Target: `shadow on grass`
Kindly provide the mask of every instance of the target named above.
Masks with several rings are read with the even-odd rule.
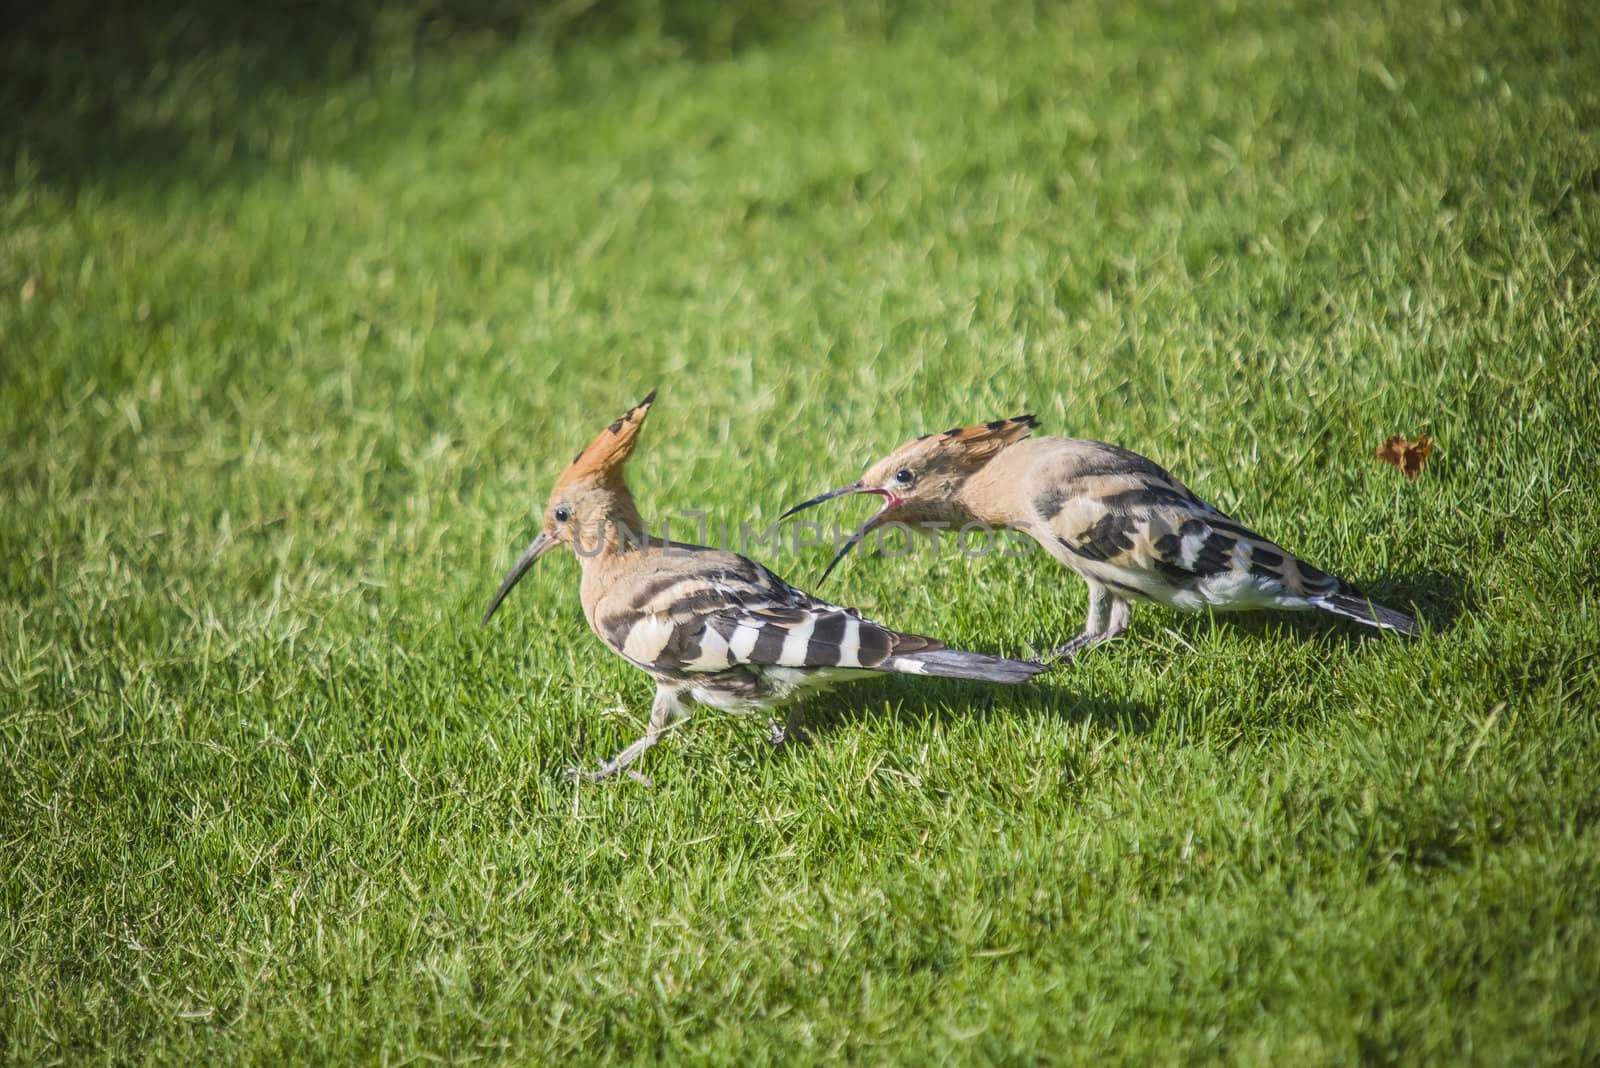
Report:
[[[803,725],[809,735],[825,734],[841,726],[887,712],[899,722],[914,727],[949,724],[959,719],[985,721],[993,717],[1026,718],[1045,716],[1065,722],[1088,722],[1113,733],[1143,735],[1153,730],[1157,717],[1147,705],[1095,694],[1074,683],[1075,671],[1069,664],[1042,675],[1032,682],[1012,687],[950,679],[882,676],[846,684],[810,698],[803,710]],[[1303,639],[1338,648],[1357,647],[1371,641],[1394,641],[1393,636],[1328,613],[1259,611],[1243,613],[1181,614],[1174,621],[1178,633],[1197,636],[1218,625],[1264,638],[1287,629]],[[1460,573],[1426,570],[1369,580],[1363,588],[1379,603],[1413,609],[1432,631],[1443,631],[1476,604],[1470,585]]]
[[[716,0],[600,0],[576,4],[557,0],[294,0],[272,5],[225,0],[133,0],[109,5],[85,0],[58,0],[48,3],[6,4],[0,53],[7,75],[0,82],[0,159],[8,170],[25,158],[42,182],[70,189],[97,182],[120,187],[162,186],[180,180],[211,183],[239,177],[308,150],[270,127],[275,102],[352,84],[372,89],[412,83],[419,64],[453,52],[483,58],[530,34],[544,40],[556,57],[573,44],[640,41],[665,56],[707,59],[728,56],[784,33],[793,3],[720,2]]]
[[[1476,591],[1465,573],[1426,569],[1375,578],[1364,587],[1371,596],[1383,603],[1390,603],[1402,610],[1413,611],[1432,631],[1448,630],[1460,616],[1474,612],[1479,603]]]
[[[804,736],[815,741],[843,726],[886,716],[917,731],[963,720],[984,722],[994,718],[1023,719],[1046,717],[1065,723],[1090,723],[1107,732],[1143,736],[1156,728],[1157,716],[1148,705],[1089,692],[1072,665],[1062,665],[1021,685],[1000,685],[956,679],[883,675],[844,683],[805,699],[801,719]],[[1287,629],[1305,640],[1343,649],[1397,639],[1393,636],[1328,613],[1259,611],[1239,613],[1172,613],[1172,628],[1182,635],[1199,637],[1218,625],[1266,639]],[[1414,608],[1432,631],[1443,631],[1476,602],[1467,580],[1458,573],[1429,570],[1371,580],[1362,588],[1380,603]],[[749,753],[756,760],[773,753],[767,745],[750,742]],[[1087,654],[1093,656],[1114,655],[1118,642],[1109,643]]]
[[[823,735],[843,725],[889,715],[898,723],[918,729],[964,721],[985,722],[995,718],[1017,719],[1050,718],[1066,723],[1090,722],[1108,731],[1142,734],[1151,730],[1156,719],[1146,706],[1089,693],[1073,683],[1074,669],[1067,665],[1039,676],[1033,681],[1018,685],[998,685],[957,679],[884,676],[848,683],[809,699],[802,709],[802,723],[807,734]]]

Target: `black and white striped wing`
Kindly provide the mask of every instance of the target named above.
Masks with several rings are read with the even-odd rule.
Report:
[[[1376,604],[1348,583],[1304,561],[1209,505],[1157,464],[1137,454],[1101,442],[1071,441],[1065,476],[1046,485],[1032,502],[1054,541],[1072,557],[1077,570],[1121,596],[1148,598],[1182,608],[1315,607],[1373,625],[1411,634],[1419,633],[1414,618]]]
[[[1157,515],[1152,521],[1152,528],[1162,531],[1152,538],[1152,551],[1158,567],[1178,585],[1191,584],[1213,578],[1233,578],[1251,583],[1266,593],[1317,600],[1339,592],[1343,585],[1340,580],[1308,564],[1213,509],[1202,516]]]
[[[742,664],[756,667],[878,669],[892,656],[941,648],[942,644],[932,639],[896,632],[866,619],[852,609],[818,603],[806,608],[771,608],[718,613],[705,619],[700,642],[700,655],[692,670],[717,670]]]
[[[1349,583],[1310,564],[1206,504],[1195,507],[1170,501],[1106,511],[1076,534],[1063,535],[1062,542],[1081,557],[1099,566],[1095,578],[1122,594],[1139,594],[1182,608],[1312,607],[1409,635],[1421,633],[1414,617],[1377,604]]]
[[[926,637],[898,633],[864,618],[855,610],[820,602],[751,561],[738,558],[743,566],[690,571],[650,582],[630,608],[605,621],[607,640],[627,658],[653,672],[674,675],[713,673],[744,667],[879,669],[892,656],[942,648],[942,643]]]
[[[1201,586],[1234,587],[1242,594],[1249,588],[1268,596],[1281,594],[1314,601],[1340,591],[1341,581],[1304,562],[1194,496],[1181,486],[1151,480],[1139,486],[1121,485],[1115,493],[1074,501],[1064,506],[1053,524],[1062,545],[1083,560],[1111,567],[1153,572],[1174,589],[1187,590]]]

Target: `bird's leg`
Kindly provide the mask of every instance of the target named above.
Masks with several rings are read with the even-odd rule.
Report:
[[[647,751],[657,744],[667,729],[686,714],[680,690],[662,685],[658,685],[649,722],[644,734],[609,761],[603,761],[595,771],[581,771],[575,768],[568,769],[566,776],[569,780],[580,778],[593,782],[598,782],[625,771]]]
[[[1076,652],[1116,637],[1127,629],[1131,612],[1131,603],[1124,598],[1112,596],[1105,586],[1088,579],[1089,603],[1083,632],[1056,648],[1054,658],[1071,660]]]
[[[798,702],[790,707],[785,722],[780,726],[775,719],[769,721],[769,729],[768,744],[775,749],[782,749],[790,740],[804,740],[805,734],[801,725],[801,717]]]
[[[1120,635],[1128,629],[1131,615],[1131,601],[1121,597],[1113,598],[1107,626],[1100,636],[1098,641],[1108,641]]]
[[[1058,647],[1053,654],[1054,658],[1070,660],[1077,651],[1095,643],[1106,628],[1110,617],[1112,598],[1104,586],[1091,580],[1087,580],[1089,599],[1085,624],[1081,633]]]

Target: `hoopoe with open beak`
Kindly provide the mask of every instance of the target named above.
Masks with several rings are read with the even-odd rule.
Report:
[[[1375,627],[1413,636],[1420,632],[1412,616],[1374,604],[1357,589],[1303,561],[1208,504],[1156,463],[1136,453],[1102,442],[1056,437],[1030,437],[1038,422],[1029,414],[924,436],[905,444],[872,466],[859,480],[793,507],[784,516],[846,494],[876,494],[885,503],[836,554],[822,578],[872,530],[892,520],[921,530],[958,529],[967,524],[1016,529],[1031,536],[1056,560],[1082,576],[1090,590],[1084,631],[1055,650],[1058,658],[1120,635],[1128,626],[1132,601],[1152,601],[1183,610],[1275,608],[1324,610]]]
[[[645,735],[585,776],[596,781],[627,769],[696,703],[729,710],[772,709],[831,682],[878,673],[903,673],[1005,683],[1022,683],[1044,669],[1040,664],[945,648],[937,639],[895,631],[862,617],[856,610],[819,601],[748,558],[722,550],[668,541],[650,536],[624,480],[624,468],[656,394],[652,394],[601,432],[556,481],[544,513],[542,530],[508,572],[482,619],[486,624],[512,588],[544,553],[562,546],[574,548],[581,565],[580,601],[588,623],[604,644],[655,679],[657,690]],[[774,726],[773,743],[781,743],[797,722],[793,710],[784,728]]]

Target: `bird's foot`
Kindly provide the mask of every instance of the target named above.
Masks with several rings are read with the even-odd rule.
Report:
[[[792,742],[802,742],[806,740],[806,735],[803,729],[793,716],[782,725],[775,719],[769,719],[769,732],[766,742],[773,750],[781,750]]]
[[[581,780],[596,783],[613,777],[620,773],[624,773],[636,782],[647,787],[653,787],[653,779],[616,760],[601,762],[595,770],[584,770],[574,767],[567,768],[563,774],[563,780],[570,782]]]
[[[1100,635],[1080,634],[1059,646],[1050,654],[1037,658],[1035,662],[1046,664],[1070,665],[1075,662],[1076,654],[1102,640]]]

